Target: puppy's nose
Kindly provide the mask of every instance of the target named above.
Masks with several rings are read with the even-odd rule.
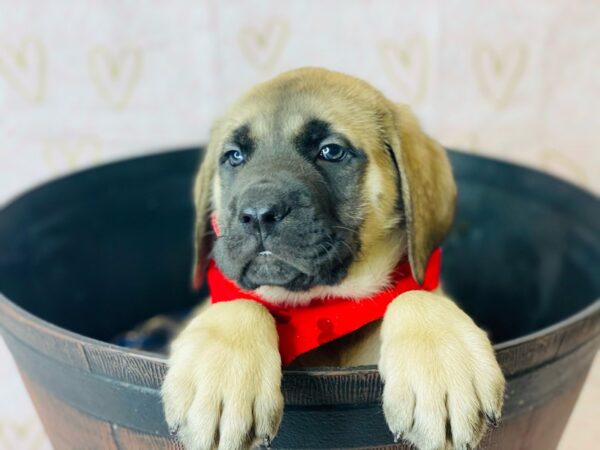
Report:
[[[239,219],[245,229],[249,233],[254,233],[259,232],[263,238],[270,234],[274,228],[289,212],[289,208],[284,205],[277,205],[262,206],[251,206],[243,207],[239,215]]]

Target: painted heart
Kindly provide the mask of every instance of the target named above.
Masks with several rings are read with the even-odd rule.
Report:
[[[45,435],[41,426],[35,418],[31,418],[23,422],[8,421],[0,422],[0,449],[11,449],[34,450],[39,450],[43,448],[47,448],[47,443]]]
[[[249,26],[241,29],[238,35],[238,39],[243,55],[252,65],[261,70],[268,71],[273,68],[283,51],[287,42],[289,35],[289,24],[287,20],[282,20],[272,19],[266,23],[260,29]]]
[[[35,103],[39,103],[43,100],[44,94],[46,70],[46,53],[42,42],[36,38],[28,38],[22,40],[18,46],[14,47],[4,44],[0,44],[0,75],[7,81],[8,85],[25,98]]]
[[[394,42],[382,42],[379,46],[379,52],[385,72],[390,79],[401,92],[404,98],[404,100],[414,105],[423,100],[427,92],[428,72],[428,48],[426,40],[420,36],[414,36],[402,44]]]
[[[88,65],[92,79],[100,96],[112,107],[119,110],[124,108],[128,103],[134,90],[140,79],[143,65],[143,54],[140,49],[130,48],[124,49],[118,52],[112,52],[108,49],[103,47],[96,47],[91,50],[89,54]]]
[[[99,163],[102,158],[102,145],[99,137],[94,135],[83,135],[75,137],[46,139],[43,143],[43,155],[47,165],[56,174],[72,171],[85,166]]]
[[[498,51],[488,44],[483,44],[475,47],[473,63],[477,79],[482,95],[498,108],[502,108],[508,104],[525,70],[527,59],[527,50],[524,46],[517,44],[507,47],[502,51]]]

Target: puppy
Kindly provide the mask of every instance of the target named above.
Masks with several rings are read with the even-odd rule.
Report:
[[[447,157],[442,147],[423,133],[409,108],[392,103],[364,81],[325,69],[307,68],[287,72],[250,90],[215,124],[195,186],[197,221],[195,280],[199,285],[211,255],[224,276],[266,303],[245,298],[203,306],[172,344],[168,370],[162,391],[166,420],[188,449],[245,449],[261,441],[268,444],[278,430],[284,408],[281,389],[282,367],[276,321],[264,304],[295,308],[336,296],[360,301],[388,288],[398,263],[408,259],[413,279],[422,283],[431,256],[449,230],[453,219],[456,190]],[[382,318],[295,358],[291,365],[353,366],[377,363],[384,382],[383,411],[393,437],[409,441],[421,450],[475,448],[489,423],[499,420],[503,401],[504,379],[487,336],[470,318],[440,292],[409,290],[391,300]]]

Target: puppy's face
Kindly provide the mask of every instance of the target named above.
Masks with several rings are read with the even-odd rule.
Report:
[[[223,234],[213,247],[216,261],[225,274],[246,289],[255,289],[261,286],[279,286],[292,291],[305,291],[316,285],[332,285],[341,281],[360,249],[359,232],[364,219],[361,195],[367,166],[367,155],[340,119],[336,123],[311,107],[306,96],[298,96],[298,100],[289,103],[281,94],[271,99],[253,98],[249,102],[264,102],[260,114],[244,117],[232,123],[233,128],[228,130],[219,161],[218,177],[219,181],[218,220]],[[248,111],[247,104],[241,108]]]
[[[224,273],[245,289],[255,289],[261,286],[279,286],[291,291],[305,291],[317,285],[336,285],[345,277],[349,268],[359,256],[362,244],[361,233],[367,216],[376,202],[388,212],[382,218],[392,219],[391,209],[385,207],[396,203],[396,189],[388,189],[391,198],[384,198],[385,186],[369,187],[367,182],[395,178],[391,161],[376,162],[373,153],[385,145],[374,125],[376,103],[370,98],[344,95],[338,84],[323,86],[308,84],[304,77],[292,77],[257,89],[237,104],[221,125],[215,201],[222,236],[214,244],[214,253],[217,263]],[[363,195],[369,191],[376,191],[373,196]],[[377,177],[369,177],[369,171],[377,173]]]
[[[415,216],[408,184],[413,184],[406,172],[412,171],[408,146],[420,145],[422,153],[433,153],[424,159],[421,154],[415,157],[436,168],[423,170],[423,182],[443,185],[431,186],[427,198],[440,195],[451,204],[440,212],[446,215],[453,205],[454,188],[444,155],[437,147],[427,150],[428,143],[407,110],[407,125],[416,136],[402,136],[402,126],[399,122],[400,110],[369,85],[351,77],[319,69],[302,69],[290,72],[256,87],[236,103],[215,126],[197,186],[198,227],[204,233],[207,213],[214,210],[221,233],[212,246],[217,264],[225,274],[246,289],[279,288],[281,292],[314,292],[318,287],[342,285],[357,276],[373,290],[380,288],[388,273],[406,251],[406,243],[417,239],[411,229]],[[426,237],[424,252],[428,253],[436,246],[450,223],[444,216],[442,229],[433,222],[434,234]],[[365,271],[369,266],[377,272],[365,279]],[[408,141],[416,138],[424,141],[417,144]],[[205,243],[199,242],[199,251],[205,249]]]

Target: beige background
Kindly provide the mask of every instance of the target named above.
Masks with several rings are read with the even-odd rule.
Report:
[[[446,145],[460,147],[547,170],[600,193],[600,2],[593,0],[476,1],[472,0],[355,0],[225,1],[205,0],[137,1],[0,0],[0,202],[43,180],[93,164],[165,148],[206,141],[210,123],[228,103],[250,85],[287,69],[304,65],[319,65],[348,72],[369,80],[393,99],[412,103],[430,133]],[[6,350],[0,346],[0,450],[48,448]],[[585,398],[589,404],[570,428],[562,449],[585,449],[584,441],[600,442],[600,376],[597,368],[594,382],[588,384]]]

